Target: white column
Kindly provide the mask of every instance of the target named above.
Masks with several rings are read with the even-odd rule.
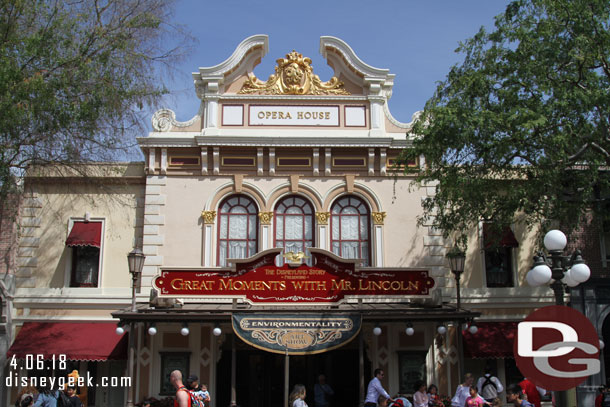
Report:
[[[384,267],[383,256],[383,225],[374,225],[374,233],[375,239],[374,237],[375,253],[375,267]]]
[[[212,244],[213,228],[213,224],[204,224],[204,258],[203,267],[212,267]]]
[[[382,175],[386,175],[387,173],[387,155],[386,150],[387,149],[383,148],[381,149],[380,150],[380,174]]]
[[[207,147],[201,147],[201,175],[207,175],[208,173],[208,158]]]
[[[269,148],[269,175],[275,175],[275,148]]]
[[[161,171],[160,169],[161,174],[166,174],[167,170],[168,158],[167,152],[167,148],[162,148],[161,151]]]
[[[314,148],[313,151],[313,174],[314,176],[318,176],[319,174],[319,148]]]
[[[156,169],[156,150],[155,148],[151,148],[149,149],[148,160],[148,173],[153,175]]]
[[[257,175],[263,175],[263,164],[264,160],[263,153],[263,148],[257,148]]]
[[[325,148],[325,175],[331,175],[331,148]]]
[[[214,252],[213,250],[214,246],[213,244],[214,234],[213,234],[216,217],[216,211],[202,211],[201,215],[203,220],[204,225],[203,234],[204,232],[203,246],[204,244],[203,253],[203,267],[213,267],[214,263]]]
[[[219,147],[214,147],[213,150],[213,173],[214,175],[218,175],[219,173],[219,167],[220,163],[219,154]]]
[[[261,241],[262,245],[261,249],[262,251],[266,250],[270,248],[269,240],[270,232],[270,225],[262,225],[261,236]]]
[[[327,230],[328,226],[326,225],[321,225],[318,227],[319,239],[319,248],[327,250],[330,250],[328,246]]]

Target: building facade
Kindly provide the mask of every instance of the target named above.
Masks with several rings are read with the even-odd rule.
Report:
[[[488,365],[504,384],[522,380],[511,354],[515,324],[539,306],[555,303],[551,289],[529,287],[525,281],[537,243],[534,230],[512,224],[499,229],[484,223],[471,232],[465,270],[461,277],[461,308],[456,307],[457,289],[445,255],[454,243],[431,224],[417,225],[422,199],[435,193],[435,185],[413,186],[413,175],[425,162],[423,157],[400,168],[395,161],[413,139],[410,124],[396,121],[387,108],[395,75],[364,63],[343,40],[322,36],[319,50],[335,74],[326,82],[313,73],[311,60],[295,51],[285,55],[265,82],[251,73],[269,49],[266,35],[246,38],[225,62],[193,72],[195,90],[202,102],[198,114],[187,122],[178,122],[170,109],[159,110],[153,117],[153,132],[138,140],[146,162],[92,166],[86,175],[31,171],[26,180],[12,318],[16,333],[10,352],[24,368],[28,354],[63,354],[82,375],[92,371],[97,380],[134,374],[130,392],[127,386],[84,388],[89,406],[118,405],[151,397],[161,399],[174,394],[167,377],[174,368],[198,376],[211,392],[213,406],[285,406],[286,390],[296,383],[305,383],[311,397],[319,373],[335,390],[334,403],[361,404],[366,383],[376,367],[387,371],[383,384],[391,394],[412,394],[417,380],[438,384],[440,394],[452,395],[464,371],[480,375]],[[131,279],[125,255],[138,246],[146,257],[139,283],[136,311],[131,309]],[[52,335],[66,336],[68,344],[50,346]],[[127,335],[135,357],[128,361]],[[129,333],[116,335],[117,325]],[[9,365],[4,375],[15,373]]]

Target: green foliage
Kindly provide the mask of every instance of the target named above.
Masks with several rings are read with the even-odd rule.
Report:
[[[0,200],[15,186],[15,179],[32,163],[64,163],[107,160],[135,145],[135,135],[141,134],[146,120],[143,106],[150,106],[166,93],[159,70],[170,68],[190,43],[190,38],[178,27],[170,25],[172,0],[77,0],[68,2],[48,0],[0,0],[0,121]],[[172,38],[179,45],[172,48]]]
[[[599,209],[595,204],[601,192],[609,190],[608,168],[610,164],[610,3],[606,0],[518,0],[509,4],[504,13],[496,17],[494,31],[488,32],[483,28],[473,37],[460,44],[456,52],[464,54],[464,62],[453,67],[426,105],[411,134],[415,135],[413,147],[403,152],[403,161],[424,155],[426,164],[416,178],[419,184],[436,183],[436,195],[425,200],[422,221],[432,218],[448,234],[455,232],[463,238],[468,230],[484,219],[506,224],[517,220],[532,223],[558,221],[565,227],[573,227],[588,208]]]

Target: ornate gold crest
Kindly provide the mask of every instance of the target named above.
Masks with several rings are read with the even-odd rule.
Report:
[[[344,89],[344,84],[334,76],[327,82],[322,82],[318,76],[313,73],[313,68],[311,65],[311,59],[293,50],[283,58],[278,59],[274,74],[270,75],[266,82],[259,80],[254,74],[250,73],[247,80],[238,93],[243,94],[264,94],[279,95],[283,94],[294,95],[349,95],[350,93]]]

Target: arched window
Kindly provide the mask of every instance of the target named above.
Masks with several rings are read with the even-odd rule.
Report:
[[[226,260],[230,258],[247,258],[252,256],[257,252],[258,230],[257,206],[251,198],[243,195],[234,195],[224,200],[219,207],[218,238],[218,266],[227,266]]]
[[[331,244],[332,252],[341,257],[351,259],[357,258],[364,260],[363,265],[370,266],[370,214],[368,206],[359,198],[354,196],[345,196],[336,201],[331,208]]]
[[[275,247],[283,247],[285,252],[306,252],[306,249],[313,246],[314,242],[314,210],[312,205],[306,200],[298,196],[288,196],[280,201],[276,206],[274,215],[275,223]]]

